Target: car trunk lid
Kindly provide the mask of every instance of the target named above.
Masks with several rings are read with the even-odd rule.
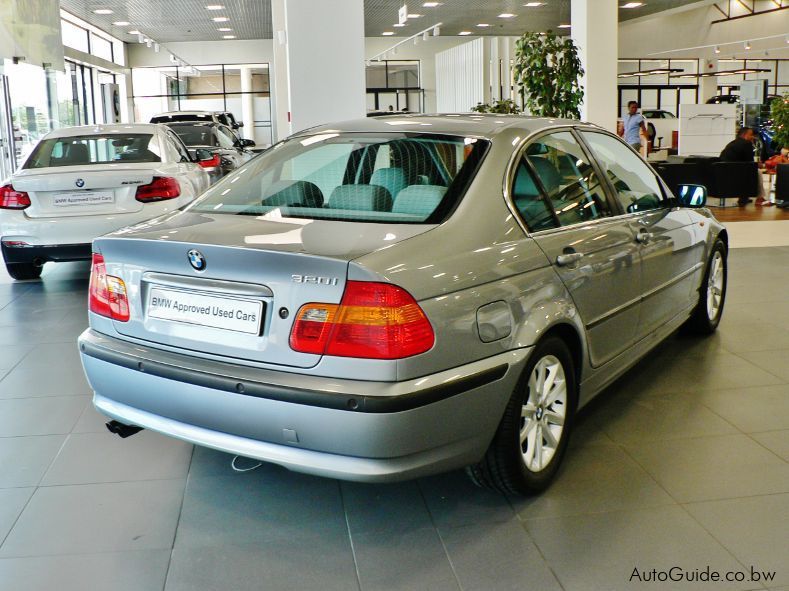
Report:
[[[23,170],[16,174],[12,182],[15,190],[27,192],[30,197],[31,205],[25,209],[25,214],[31,218],[97,215],[134,212],[142,209],[144,204],[135,199],[137,187],[151,182],[154,176],[154,170],[142,168],[139,164],[115,164],[111,169],[91,170],[83,166],[68,166]]]

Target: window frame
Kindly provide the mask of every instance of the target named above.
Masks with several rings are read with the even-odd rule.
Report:
[[[620,217],[625,218],[642,216],[646,214],[662,211],[669,211],[675,209],[677,205],[676,197],[670,192],[660,176],[648,162],[642,159],[642,162],[655,178],[660,189],[666,206],[652,209],[629,213],[624,209],[618,196],[618,192],[607,175],[603,175],[604,179],[604,184],[609,195],[609,199],[615,206],[619,214],[613,217]],[[589,133],[596,133],[614,138],[632,152],[637,153],[618,136],[606,130],[598,128],[590,128],[582,131]],[[588,153],[592,153],[592,148],[587,143],[583,133],[579,131],[576,135],[580,138],[586,148]],[[602,171],[602,167],[598,161],[598,166]]]
[[[523,160],[527,167],[543,197],[548,200],[548,194],[540,178],[529,161],[524,158],[526,152],[531,145],[545,136],[566,132],[571,134],[595,173],[600,179],[604,178],[603,171],[598,161],[592,154],[588,146],[579,133],[576,126],[563,124],[540,129],[528,135],[521,142],[513,153],[508,164],[504,179],[504,195],[506,204],[528,237],[580,228],[593,224],[605,223],[620,217],[623,213],[618,200],[612,192],[610,184],[606,181],[601,181],[600,185],[605,199],[611,213],[596,219],[565,225],[560,224],[556,227],[543,230],[531,231],[515,203],[513,197],[513,189],[519,163]],[[551,202],[547,201],[555,220],[559,220]],[[588,130],[598,130],[590,125]]]

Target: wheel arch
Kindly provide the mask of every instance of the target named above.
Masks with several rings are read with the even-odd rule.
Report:
[[[545,333],[539,341],[552,337],[556,337],[563,341],[567,346],[571,354],[573,363],[573,371],[575,379],[576,389],[580,386],[582,373],[584,349],[582,340],[576,328],[572,325],[568,323],[560,323],[551,326]]]

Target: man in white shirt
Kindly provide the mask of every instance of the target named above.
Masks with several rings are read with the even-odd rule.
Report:
[[[641,147],[641,131],[645,136],[648,133],[644,117],[638,112],[639,104],[637,101],[628,101],[628,113],[623,117],[624,137],[625,141],[635,150],[640,153]]]

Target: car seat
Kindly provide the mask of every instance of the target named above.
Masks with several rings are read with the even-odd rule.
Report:
[[[384,187],[377,185],[340,185],[333,190],[329,198],[327,206],[333,209],[386,212],[391,211],[392,205],[392,198],[388,190]]]
[[[407,214],[411,215],[420,216],[425,219],[431,215],[441,202],[448,188],[436,185],[411,185],[401,190],[395,198],[392,208],[393,213]]]

